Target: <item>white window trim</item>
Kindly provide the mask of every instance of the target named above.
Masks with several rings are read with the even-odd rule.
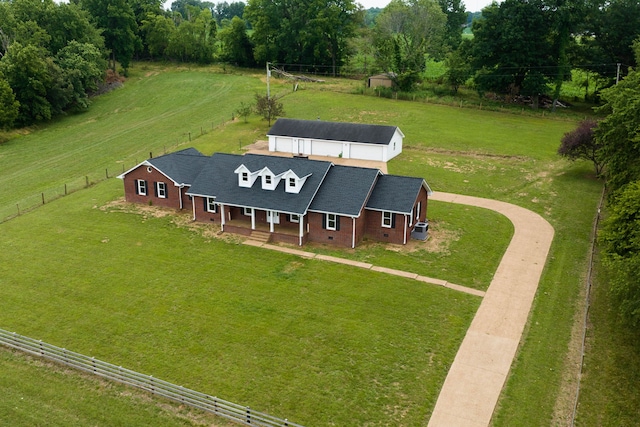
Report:
[[[292,214],[290,214],[290,222],[293,223],[299,223],[300,221],[300,215]]]
[[[156,185],[157,193],[159,198],[167,199],[167,188],[166,183],[162,182],[157,182]]]
[[[326,229],[329,230],[336,231],[337,227],[337,215],[335,214],[326,214]],[[333,225],[330,224],[333,223]]]
[[[249,173],[247,172],[241,172],[241,181],[246,182],[250,181],[249,180]]]
[[[244,207],[243,210],[243,214],[246,216],[252,216],[253,213],[253,209],[248,207]]]
[[[136,182],[138,193],[140,195],[146,196],[147,194],[147,188],[146,181],[144,180],[138,179]]]
[[[292,177],[289,177],[287,183],[288,181],[288,187],[293,188],[295,188],[297,183],[297,182],[296,178]]]
[[[265,181],[265,185],[267,185],[271,186],[273,180],[272,175],[265,175],[264,177]]]
[[[389,211],[382,211],[382,221],[381,226],[384,228],[392,228],[393,220],[393,213]]]
[[[211,197],[207,197],[207,212],[213,213],[217,213],[217,205],[215,202],[215,198]]]

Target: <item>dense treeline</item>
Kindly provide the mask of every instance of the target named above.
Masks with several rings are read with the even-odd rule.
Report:
[[[592,95],[626,74],[629,68],[637,64],[630,44],[640,33],[640,0],[507,0],[489,5],[471,21],[462,0],[391,0],[385,8],[366,11],[354,0],[254,0],[216,3],[198,0],[175,0],[168,11],[162,9],[162,0],[71,0],[71,4],[57,4],[50,0],[0,0],[0,95],[4,101],[0,111],[0,127],[21,126],[50,118],[64,111],[87,108],[89,101],[87,96],[102,80],[108,67],[114,73],[126,72],[133,59],[156,59],[185,62],[207,63],[222,61],[245,67],[262,66],[268,62],[296,71],[361,77],[380,72],[388,73],[395,86],[393,90],[408,91],[419,89],[424,80],[427,60],[445,61],[447,72],[443,79],[456,92],[460,86],[472,86],[480,93],[501,93],[512,99],[530,97],[535,107],[540,95],[546,94],[558,99],[562,84],[571,77],[571,69],[582,68],[589,72],[585,85],[598,81],[599,86]],[[473,38],[462,38],[462,30],[472,22]]]

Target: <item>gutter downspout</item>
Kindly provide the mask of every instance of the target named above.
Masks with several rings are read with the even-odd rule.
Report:
[[[356,230],[356,218],[354,217],[352,217],[352,248],[355,248]]]
[[[406,246],[407,240],[407,216],[405,213],[404,218],[404,228],[403,244],[405,244]]]
[[[299,218],[299,246],[301,246],[303,245],[304,225],[304,220],[305,216],[304,215],[300,215]]]

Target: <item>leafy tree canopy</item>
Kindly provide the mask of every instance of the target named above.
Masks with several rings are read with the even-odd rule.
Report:
[[[410,91],[420,79],[421,73],[425,70],[426,60],[426,54],[438,58],[443,51],[443,40],[446,23],[446,16],[438,4],[433,0],[392,0],[378,17],[374,35],[375,54],[376,60],[381,69],[394,75],[394,82],[402,90]]]
[[[274,62],[304,66],[311,70],[315,66],[333,67],[334,74],[337,66],[342,65],[346,57],[347,40],[353,35],[357,27],[362,21],[362,12],[353,0],[293,0],[286,2],[279,2],[271,0],[249,0],[245,13],[245,17],[254,29],[252,40],[255,46],[254,57],[258,63]]]
[[[640,72],[632,71],[615,86],[602,91],[602,97],[606,103],[600,108],[600,112],[609,112],[608,116],[601,122],[595,132],[596,140],[602,145],[604,157],[608,165],[607,170],[607,180],[609,185],[614,193],[626,184],[640,179]]]
[[[597,126],[597,121],[588,119],[581,122],[576,129],[565,134],[561,140],[561,144],[558,150],[558,154],[570,160],[584,159],[593,162],[595,170],[597,176],[600,176],[605,165],[604,158],[602,151],[602,145],[594,138],[594,131]]]

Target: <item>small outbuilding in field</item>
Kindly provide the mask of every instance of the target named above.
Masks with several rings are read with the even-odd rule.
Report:
[[[267,134],[269,141],[269,151],[289,153],[294,155],[340,157],[348,159],[355,159],[387,162],[402,152],[404,135],[398,127],[394,126],[323,121],[317,120],[303,120],[279,118]]]

